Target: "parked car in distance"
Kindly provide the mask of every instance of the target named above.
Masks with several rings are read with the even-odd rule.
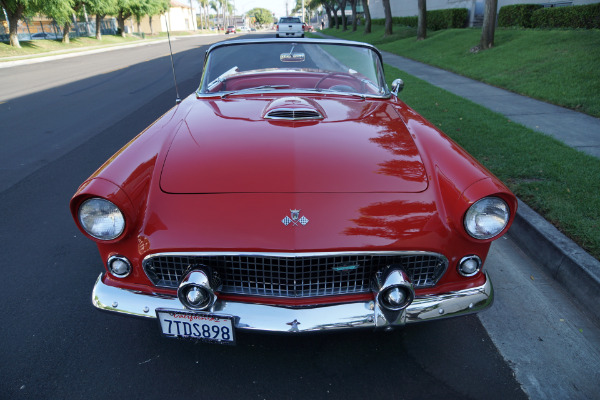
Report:
[[[281,17],[276,27],[276,38],[285,37],[304,37],[304,26],[299,17]]]
[[[233,345],[240,329],[286,333],[367,328],[387,330],[415,323],[478,312],[490,306],[494,296],[491,281],[484,267],[490,244],[507,232],[515,215],[518,201],[508,188],[464,150],[400,99],[403,82],[398,78],[387,88],[380,51],[368,44],[335,40],[269,39],[224,41],[213,45],[206,52],[200,87],[122,148],[84,182],[71,199],[70,210],[81,232],[96,243],[105,269],[98,277],[91,296],[95,308],[159,321],[160,332],[167,336]]]
[[[313,32],[314,30],[312,25],[309,25],[305,23],[303,23],[303,30],[306,32]]]
[[[233,26],[227,26],[226,32],[224,33],[229,34],[236,34],[237,32],[236,33],[236,28]]]

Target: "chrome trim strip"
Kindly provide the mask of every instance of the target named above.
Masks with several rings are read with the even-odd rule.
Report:
[[[324,252],[292,252],[288,253],[282,252],[217,252],[174,252],[154,253],[144,257],[143,262],[154,257],[167,256],[186,256],[190,257],[195,256],[242,256],[259,257],[263,256],[268,257],[288,257],[292,258],[307,257],[326,257],[349,256],[357,255],[374,256],[378,256],[387,255],[392,256],[399,255],[412,256],[427,255],[436,256],[448,263],[448,259],[443,255],[439,253],[423,251],[358,251]]]
[[[365,327],[376,328],[383,328],[468,314],[484,310],[492,304],[494,296],[491,282],[486,273],[486,281],[482,286],[433,296],[416,296],[413,302],[403,312],[392,314],[384,313],[375,301],[369,301],[313,307],[295,308],[217,300],[208,312],[217,314],[222,313],[238,317],[236,328],[242,329],[277,332],[296,332],[330,330]],[[96,282],[92,295],[92,304],[102,310],[135,316],[150,318],[156,318],[155,310],[159,308],[177,310],[185,310],[178,298],[156,294],[150,294],[118,288],[104,284],[101,273]]]
[[[390,99],[393,95],[389,93],[381,95],[356,93],[352,92],[332,91],[320,91],[316,89],[280,89],[282,90],[264,92],[266,91],[255,90],[251,91],[249,90],[238,94],[249,95],[260,94],[261,96],[270,95],[277,96],[294,94],[292,95],[305,95],[334,96],[338,96],[353,97],[359,99]],[[199,89],[195,93],[196,97],[204,99],[217,98],[223,98],[223,96],[227,97],[242,91],[232,91],[208,93],[201,93]]]

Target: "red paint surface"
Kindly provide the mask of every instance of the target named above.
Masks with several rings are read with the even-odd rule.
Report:
[[[416,294],[435,294],[477,286],[483,278],[481,274],[472,278],[461,277],[456,270],[457,262],[466,255],[476,254],[485,260],[491,240],[481,241],[469,237],[461,224],[466,208],[482,197],[496,195],[506,200],[514,217],[517,201],[507,188],[461,148],[399,100],[362,100],[349,97],[314,94],[306,97],[301,106],[311,106],[325,114],[324,120],[311,122],[269,121],[263,119],[264,113],[280,103],[290,105],[289,96],[257,95],[220,99],[200,99],[190,96],[116,154],[82,185],[71,201],[71,209],[75,216],[80,203],[91,196],[105,197],[118,205],[126,215],[126,229],[122,236],[110,242],[97,241],[103,261],[113,254],[127,256],[135,269],[126,279],[105,278],[110,284],[148,292],[175,293],[154,289],[142,269],[141,262],[145,256],[158,252],[229,251],[307,252],[354,251],[428,251],[444,254],[449,260],[448,270],[436,287],[420,291]],[[281,222],[295,208],[310,221],[305,226],[285,225]],[[327,301],[350,301],[354,298],[341,296]],[[282,303],[278,300],[263,299],[267,303]]]

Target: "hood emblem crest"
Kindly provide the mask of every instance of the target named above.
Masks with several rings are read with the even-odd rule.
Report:
[[[290,225],[291,224],[294,226],[298,226],[299,223],[303,226],[304,226],[310,221],[304,216],[300,216],[300,211],[302,210],[295,209],[291,209],[290,211],[290,215],[285,217],[281,222],[286,226]]]

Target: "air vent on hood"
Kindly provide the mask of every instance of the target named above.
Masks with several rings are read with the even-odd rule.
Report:
[[[274,109],[268,112],[265,116],[266,119],[291,120],[302,120],[319,119],[323,119],[323,117],[318,111],[310,109],[291,109],[293,108],[288,109],[278,108],[279,109]]]

